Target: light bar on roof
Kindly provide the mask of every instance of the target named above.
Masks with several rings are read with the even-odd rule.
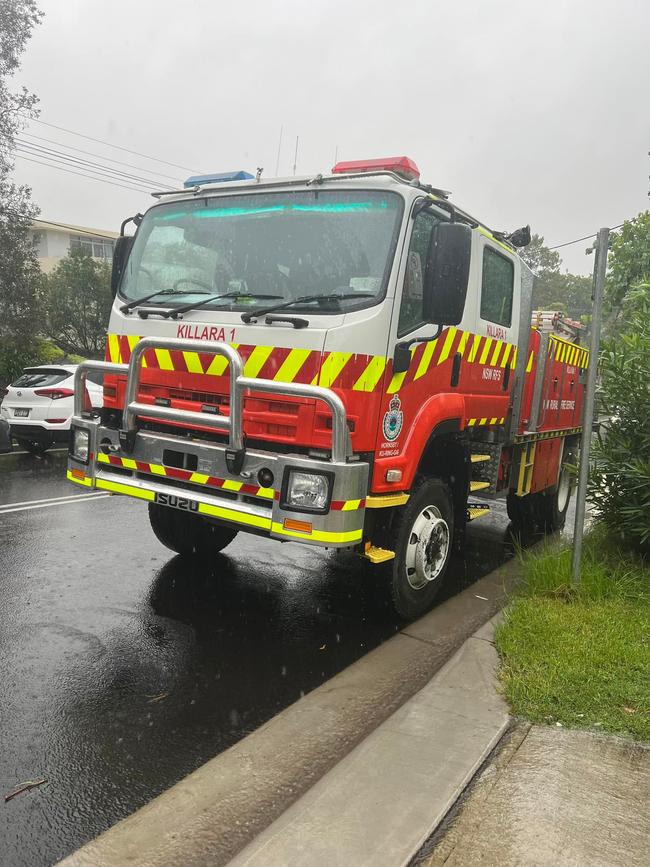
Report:
[[[393,172],[408,180],[419,180],[420,176],[419,170],[414,161],[405,156],[379,159],[339,162],[332,168],[332,174],[362,173],[388,171]]]
[[[254,179],[253,175],[243,170],[239,171],[192,176],[184,182],[184,187],[188,188],[210,184],[236,181]]]

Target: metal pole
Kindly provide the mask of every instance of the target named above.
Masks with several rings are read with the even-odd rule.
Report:
[[[592,322],[591,327],[590,355],[584,401],[578,485],[576,499],[576,507],[572,559],[572,581],[575,586],[580,582],[586,496],[589,471],[589,461],[595,402],[595,394],[602,315],[603,290],[606,272],[609,232],[609,228],[601,228],[598,233],[596,247],[596,257],[594,265]]]
[[[297,164],[298,148],[299,142],[299,138],[297,135],[296,140],[294,158],[293,171],[293,175],[295,176],[296,174]]]
[[[279,168],[281,151],[283,131],[283,125],[281,125],[279,137],[276,165],[275,176],[278,177],[279,175]]]

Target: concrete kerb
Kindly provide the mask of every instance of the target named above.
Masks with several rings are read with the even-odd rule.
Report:
[[[521,574],[520,562],[515,558],[432,611],[285,710],[243,740],[211,760],[157,798],[59,863],[68,867],[105,867],[183,865],[225,864],[267,828],[357,746],[427,684],[463,643],[500,610]]]

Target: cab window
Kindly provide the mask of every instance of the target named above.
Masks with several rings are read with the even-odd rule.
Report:
[[[423,305],[423,291],[428,252],[433,227],[439,222],[439,218],[431,213],[422,210],[415,218],[410,242],[398,324],[398,338],[414,330],[424,324]]]
[[[482,319],[507,327],[511,326],[514,280],[514,267],[512,261],[503,256],[490,247],[485,246],[483,253],[481,299],[480,315]]]

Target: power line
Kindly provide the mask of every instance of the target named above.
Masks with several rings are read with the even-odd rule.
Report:
[[[23,115],[28,120],[33,121],[42,125],[62,131],[94,142],[156,162],[176,168],[179,168],[196,174],[201,172],[199,170],[164,160],[120,146],[63,127]]]
[[[67,169],[62,166],[36,160],[18,153],[16,158],[51,168],[54,168],[64,172],[104,183],[132,191],[146,193],[150,191],[143,188],[139,188],[134,186],[129,186],[95,176]]]
[[[548,249],[553,250],[558,249],[578,243],[596,237],[598,233],[597,232],[571,241],[549,247]],[[614,231],[620,228],[625,224],[622,223],[618,225],[611,228],[610,231]]]
[[[17,139],[16,151],[39,157],[43,159],[54,160],[74,167],[99,173],[121,181],[134,182],[146,186],[153,185],[154,181],[151,179],[135,175],[102,163],[98,163],[38,144]],[[171,189],[168,184],[157,183],[166,188]]]
[[[63,148],[105,160],[112,163],[145,172],[148,174],[154,175],[172,180],[178,183],[183,183],[180,179],[164,173],[146,169],[146,168],[117,160],[109,157],[72,146],[67,144],[30,133],[24,132],[21,135],[51,144],[58,145]]]

